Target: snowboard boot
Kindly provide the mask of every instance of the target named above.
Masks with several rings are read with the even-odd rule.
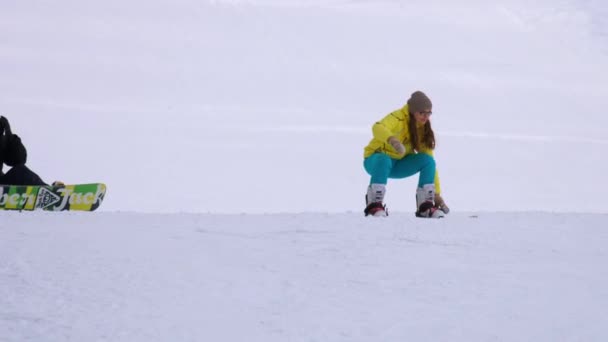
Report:
[[[366,207],[364,211],[365,216],[369,216],[382,217],[388,216],[388,213],[386,207],[383,203],[383,199],[385,194],[385,184],[371,184],[368,188],[367,193],[365,197]]]
[[[435,195],[435,188],[434,184],[425,184],[422,188],[418,188],[416,194],[416,201],[417,207],[416,216],[423,218],[443,218],[446,214],[434,203]]]

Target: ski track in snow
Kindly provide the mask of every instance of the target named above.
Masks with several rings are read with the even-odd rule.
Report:
[[[311,213],[264,215],[158,214],[115,213],[13,213],[5,213],[0,224],[0,337],[6,342],[47,341],[365,341],[603,341],[607,336],[608,276],[603,266],[608,260],[608,233],[604,228],[608,214],[551,213],[460,213],[441,220],[422,220],[399,212],[386,219],[367,219],[358,213],[332,214]]]

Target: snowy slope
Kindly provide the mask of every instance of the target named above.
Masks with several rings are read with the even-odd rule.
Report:
[[[608,85],[607,4],[589,0],[489,1],[243,0],[55,1],[13,0],[0,2],[0,114],[6,115],[28,146],[29,165],[48,181],[59,179],[69,183],[104,181],[109,189],[102,209],[94,214],[0,212],[0,342],[127,341],[606,341],[608,337],[607,209]],[[371,138],[371,124],[400,105],[418,88],[428,92],[434,103],[433,124],[438,136],[437,160],[445,197],[454,212],[440,221],[413,218],[415,178],[390,183],[387,198],[391,217],[370,221],[362,216],[363,195],[369,178],[362,169],[362,148]]]
[[[607,215],[485,213],[474,219],[467,214],[456,214],[445,220],[424,221],[409,215],[395,215],[387,219],[367,220],[357,214],[210,215],[106,213],[95,215],[46,214],[22,215],[13,212],[0,220],[0,340],[9,341],[318,341],[605,341],[608,336],[608,276],[606,272],[608,233],[605,228]]]

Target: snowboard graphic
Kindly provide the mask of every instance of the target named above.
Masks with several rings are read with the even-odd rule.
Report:
[[[105,184],[99,183],[93,183],[91,184],[81,184],[57,186],[24,186],[0,185],[0,210],[35,210],[40,209],[48,211],[94,211],[100,206],[105,196],[106,190]]]

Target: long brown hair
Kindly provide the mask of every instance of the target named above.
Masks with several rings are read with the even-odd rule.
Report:
[[[416,124],[416,120],[413,113],[410,113],[409,118],[408,127],[410,135],[411,142],[413,147],[416,152],[420,152],[421,145],[420,141],[424,147],[431,149],[431,150],[435,148],[436,144],[434,133],[432,129],[430,120],[427,121],[424,126],[422,139],[419,139],[418,132]]]

